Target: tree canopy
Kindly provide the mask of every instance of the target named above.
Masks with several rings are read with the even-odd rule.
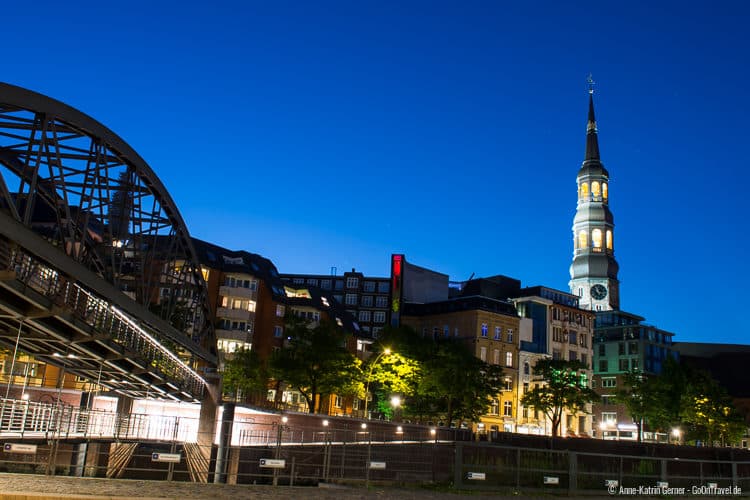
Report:
[[[346,395],[362,394],[362,382],[363,376],[360,367],[361,362],[346,349],[347,334],[332,322],[324,321],[314,324],[292,315],[287,315],[285,334],[287,339],[283,348],[273,354],[271,361],[271,374],[277,381],[281,381],[298,390],[306,400],[310,413],[319,412],[319,404],[321,396],[333,394]]]
[[[522,404],[542,411],[551,421],[553,438],[558,436],[563,411],[567,409],[574,414],[581,412],[586,412],[586,405],[600,399],[598,394],[589,387],[585,372],[587,366],[578,361],[574,361],[547,359],[540,359],[535,363],[534,370],[537,379],[543,383],[525,393],[521,400]]]

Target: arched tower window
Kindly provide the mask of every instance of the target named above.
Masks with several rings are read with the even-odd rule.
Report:
[[[581,230],[578,234],[578,248],[580,249],[584,249],[588,247],[588,236],[586,230]]]
[[[589,186],[587,182],[585,182],[580,185],[580,199],[584,200],[588,198],[589,196]]]
[[[613,235],[611,230],[607,230],[606,233],[606,245],[609,250],[613,250]]]
[[[602,232],[601,230],[597,228],[592,230],[592,243],[595,250],[598,249],[600,250],[602,247]]]
[[[604,200],[607,200],[608,198],[608,185],[605,181],[603,184],[602,182],[602,196]]]
[[[596,198],[600,197],[601,196],[601,192],[600,183],[597,181],[593,181],[591,185],[591,189],[592,195]]]

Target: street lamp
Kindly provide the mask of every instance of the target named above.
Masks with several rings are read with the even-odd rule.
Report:
[[[677,444],[679,445],[681,441],[681,438],[682,432],[680,428],[673,428],[672,431],[672,435],[675,439]]]
[[[390,355],[392,351],[388,348],[386,348],[380,353],[376,357],[370,365],[366,382],[365,401],[364,412],[365,418],[369,418],[368,410],[369,390],[369,386],[373,370],[378,361],[385,355]]]
[[[397,420],[396,417],[397,413],[402,402],[400,396],[398,395],[393,395],[390,400],[391,404],[393,408],[393,420]]]

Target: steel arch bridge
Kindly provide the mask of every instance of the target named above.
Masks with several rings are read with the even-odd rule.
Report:
[[[186,225],[165,187],[144,160],[126,142],[96,120],[59,101],[16,86],[0,83],[0,343],[12,350],[19,349],[39,359],[130,397],[159,396],[182,400],[202,400],[207,385],[201,369],[212,372],[216,365],[216,347],[205,283]]]

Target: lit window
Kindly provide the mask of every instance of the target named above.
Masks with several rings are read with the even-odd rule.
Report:
[[[592,231],[592,238],[593,248],[598,249],[602,248],[602,232],[601,230],[597,228]]]
[[[509,417],[513,416],[512,415],[512,402],[506,400],[503,404],[503,415]]]
[[[274,326],[274,337],[277,338],[281,338],[283,335],[283,327],[279,326]]]
[[[495,326],[494,340],[500,340],[501,338],[501,336],[502,328],[498,326],[496,328]]]
[[[276,308],[276,316],[279,317],[283,317],[285,313],[285,307],[282,305],[277,305]]]
[[[588,183],[582,183],[580,187],[580,198],[584,200],[588,198],[589,196],[589,187]]]
[[[508,367],[512,367],[513,365],[513,353],[509,351],[507,352],[506,353],[506,366]]]
[[[499,365],[500,363],[500,351],[499,349],[495,349],[493,353],[493,362],[495,365]]]
[[[611,230],[607,230],[606,233],[606,245],[608,249],[612,250],[613,248],[613,235]]]
[[[480,359],[485,362],[486,362],[487,352],[487,348],[483,346],[481,347],[480,348]]]
[[[504,381],[504,390],[507,391],[512,391],[513,387],[513,383],[511,378],[505,378]]]
[[[488,335],[488,327],[487,323],[482,323],[481,326],[481,336],[486,338]]]
[[[252,300],[250,300],[249,302],[248,300],[247,310],[251,312],[255,312],[256,310],[256,302]]]
[[[443,329],[443,333],[445,338],[449,338],[450,336],[450,330],[449,325],[444,325]]]
[[[513,341],[513,329],[508,329],[507,332],[507,342],[512,343]]]
[[[586,230],[581,230],[578,235],[579,245],[578,244],[579,249],[584,249],[588,247],[588,236]]]
[[[605,181],[605,183],[602,183],[602,195],[604,200],[607,200],[608,196],[608,185]]]
[[[591,185],[591,189],[592,195],[596,198],[601,197],[600,184],[598,181],[593,181]]]

